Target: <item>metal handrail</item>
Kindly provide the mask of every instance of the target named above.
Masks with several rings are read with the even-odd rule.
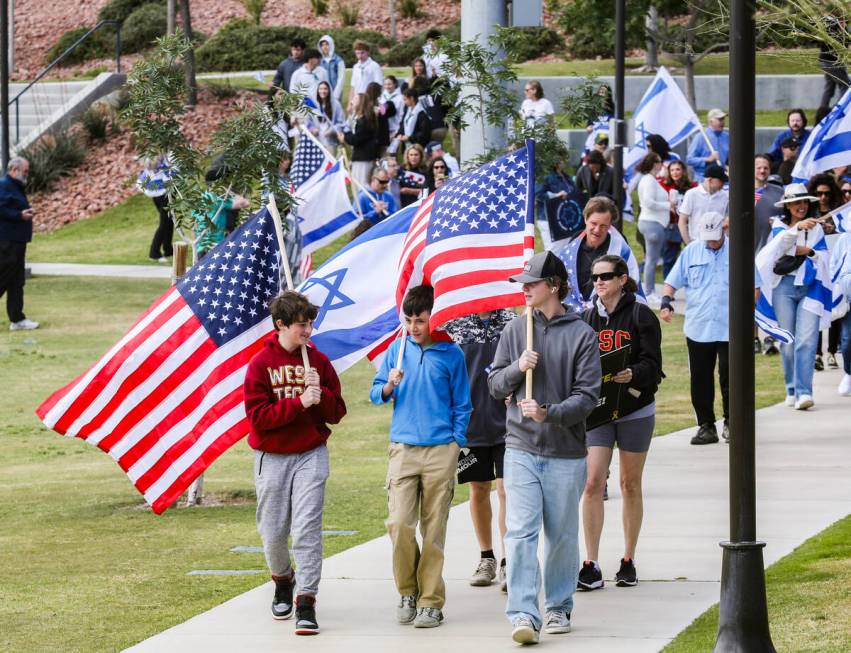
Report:
[[[20,140],[19,99],[23,95],[72,52],[76,49],[95,32],[106,25],[113,25],[116,29],[116,47],[115,51],[116,67],[116,72],[121,74],[121,22],[114,20],[102,20],[70,46],[45,68],[23,89],[9,102],[8,107],[15,105],[15,126],[16,136],[15,141],[17,144]]]

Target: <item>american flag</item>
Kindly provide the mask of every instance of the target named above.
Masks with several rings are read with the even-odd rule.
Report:
[[[520,271],[534,252],[533,200],[534,194],[534,141],[529,140],[524,148],[503,156],[477,169],[450,180],[424,201],[414,217],[404,243],[399,263],[396,299],[399,310],[409,287],[425,284],[433,286],[435,298],[430,324],[433,331],[449,320],[476,312],[516,306],[525,303],[520,287],[507,281],[508,277]]]
[[[303,133],[296,146],[290,174],[291,182],[296,190],[305,184],[319,178],[335,161],[328,157],[325,152],[307,133]]]
[[[86,372],[47,399],[36,411],[46,426],[64,435],[80,438],[108,453],[122,468],[153,510],[161,514],[213,461],[249,431],[243,403],[243,384],[246,366],[273,328],[266,304],[279,290],[279,251],[272,218],[264,208],[191,268],[184,278],[152,304],[125,336]]]

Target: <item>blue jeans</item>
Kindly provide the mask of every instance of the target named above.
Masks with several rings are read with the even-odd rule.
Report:
[[[539,533],[543,522],[544,540],[544,584],[545,609],[571,612],[580,563],[578,543],[578,517],[579,503],[586,481],[587,471],[585,458],[572,459],[541,456],[507,447],[504,462],[504,481],[506,493],[506,518],[507,530],[505,541],[508,593],[506,613],[510,621],[521,615],[529,616],[539,630],[543,624],[538,599],[541,587],[541,572],[537,555]]]
[[[788,396],[812,395],[812,385],[815,357],[819,332],[820,317],[814,313],[805,309],[803,304],[809,286],[795,286],[793,275],[785,275],[774,290],[773,305],[779,325],[793,334],[796,342],[789,344],[780,344],[786,391]]]
[[[650,220],[638,220],[638,229],[645,239],[645,257],[643,271],[643,280],[644,290],[646,295],[655,294],[655,281],[656,267],[661,258],[662,250],[665,243],[665,228],[657,222]]]
[[[851,310],[841,320],[840,350],[843,360],[843,370],[845,374],[851,375]]]

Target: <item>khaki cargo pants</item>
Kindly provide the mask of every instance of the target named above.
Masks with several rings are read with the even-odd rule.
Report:
[[[389,450],[389,463],[387,479],[389,517],[385,523],[392,542],[394,579],[400,595],[416,595],[418,607],[442,608],[445,602],[445,586],[442,576],[444,560],[444,546],[449,509],[453,497],[459,448],[455,441],[445,445],[427,446],[415,446],[391,442]],[[416,531],[418,520],[422,539],[422,551],[418,546]]]

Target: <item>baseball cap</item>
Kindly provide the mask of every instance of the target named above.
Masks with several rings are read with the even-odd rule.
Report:
[[[713,241],[722,239],[724,216],[717,212],[710,211],[702,214],[699,219],[698,229],[700,240],[705,241]]]
[[[796,138],[791,136],[784,139],[781,143],[781,147],[797,149],[800,145],[800,141]]]
[[[522,272],[509,278],[509,282],[522,283],[534,283],[550,277],[557,277],[566,283],[567,279],[567,271],[561,259],[550,251],[546,251],[535,254],[525,265]]]
[[[709,119],[725,119],[728,114],[721,109],[717,108],[709,109],[708,115],[707,113]]]
[[[427,144],[426,149],[426,153],[431,154],[434,150],[438,149],[442,149],[442,143],[438,141],[432,141]]]
[[[723,168],[717,164],[711,164],[706,166],[704,173],[704,178],[713,178],[718,179],[725,183],[729,181],[729,179]]]

